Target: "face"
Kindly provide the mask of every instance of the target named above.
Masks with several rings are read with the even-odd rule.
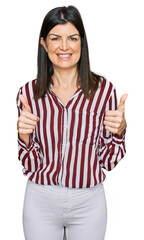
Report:
[[[53,64],[54,67],[65,69],[75,67],[77,64],[80,58],[81,50],[81,39],[78,31],[73,24],[69,23],[56,25],[48,34],[46,41],[46,43],[41,37],[41,43],[44,47],[48,54],[49,58]]]

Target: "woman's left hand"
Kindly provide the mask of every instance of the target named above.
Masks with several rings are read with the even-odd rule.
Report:
[[[121,134],[122,136],[122,134],[125,129],[127,125],[125,117],[125,102],[128,96],[128,94],[124,94],[120,99],[120,102],[118,107],[117,110],[113,111],[111,110],[106,112],[105,115],[104,124],[106,129],[110,132],[114,134],[116,134],[120,136]]]

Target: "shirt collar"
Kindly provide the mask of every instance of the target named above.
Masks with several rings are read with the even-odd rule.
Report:
[[[54,82],[52,78],[51,79],[50,84],[50,89],[51,89],[53,85],[54,87]],[[81,87],[79,86],[74,95],[80,90],[82,91]]]

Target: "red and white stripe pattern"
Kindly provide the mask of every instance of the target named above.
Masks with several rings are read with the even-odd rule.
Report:
[[[122,137],[105,130],[103,123],[104,115],[107,110],[113,110],[117,109],[117,102],[116,91],[112,83],[103,78],[102,81],[102,86],[100,86],[91,100],[86,99],[81,88],[77,89],[77,90],[65,106],[52,90],[46,94],[45,98],[42,98],[38,100],[33,100],[33,89],[35,84],[35,80],[29,82],[20,88],[18,95],[21,93],[26,97],[29,105],[33,114],[37,115],[40,119],[34,131],[30,136],[30,141],[28,147],[18,136],[18,156],[23,166],[23,173],[32,181],[39,184],[50,185],[61,185],[73,188],[81,188],[92,187],[105,180],[105,175],[102,169],[112,170],[125,155],[125,132]],[[18,113],[20,114],[23,106],[18,97],[17,98]],[[53,82],[51,82],[52,87]]]

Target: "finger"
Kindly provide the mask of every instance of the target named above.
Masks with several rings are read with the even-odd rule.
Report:
[[[120,123],[112,122],[104,121],[104,125],[110,127],[119,129],[120,125]]]
[[[105,129],[114,134],[115,134],[119,131],[115,128],[109,127],[110,126],[105,126]]]
[[[121,135],[125,128],[125,125],[123,124],[121,125],[117,128],[110,126],[105,126],[105,129],[114,134],[116,134]]]
[[[20,134],[30,134],[34,131],[31,129],[24,129],[20,128],[19,131]]]
[[[118,134],[119,136],[120,128],[119,130],[116,128],[111,127],[107,126],[106,125],[105,129],[114,134]]]
[[[106,116],[104,119],[104,121],[112,122],[121,123],[122,122],[122,118],[120,117],[116,117]]]
[[[35,125],[30,125],[25,123],[19,122],[18,128],[21,129],[19,128],[26,129],[30,129],[34,130],[35,129]]]
[[[125,107],[125,102],[128,96],[128,94],[123,94],[125,95],[122,95],[121,99],[120,97],[120,102],[118,108],[118,110],[124,111]]]
[[[21,116],[24,116],[34,121],[39,121],[39,117],[31,113],[26,111],[22,111]]]
[[[24,107],[27,111],[31,112],[31,109],[29,105],[28,104],[27,100],[24,95],[20,94],[19,97],[19,98],[22,103]]]
[[[114,110],[110,110],[105,113],[105,117],[122,117],[123,115],[124,114],[120,111],[118,110],[112,111]]]
[[[21,122],[27,124],[36,126],[37,122],[37,121],[32,120],[24,116],[20,116],[19,119],[19,124]]]

